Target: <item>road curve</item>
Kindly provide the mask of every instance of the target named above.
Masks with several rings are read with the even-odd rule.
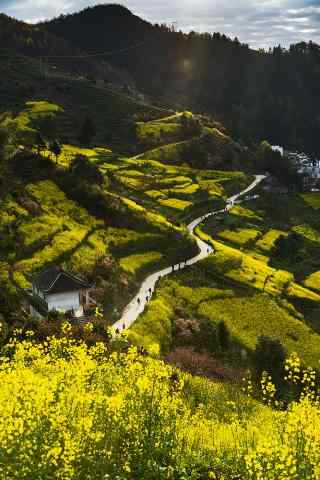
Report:
[[[115,323],[113,324],[112,328],[120,331],[130,327],[137,319],[144,310],[146,305],[151,298],[155,290],[156,285],[160,278],[167,276],[176,271],[181,270],[198,262],[209,256],[212,252],[212,247],[199,238],[194,232],[195,228],[205,220],[210,217],[230,210],[234,204],[242,196],[254,189],[267,176],[263,175],[256,175],[254,180],[246,189],[235,195],[227,199],[226,208],[218,211],[211,212],[195,219],[187,227],[188,231],[196,240],[199,250],[199,254],[192,258],[154,273],[147,277],[143,282],[138,293],[125,308],[120,319]]]

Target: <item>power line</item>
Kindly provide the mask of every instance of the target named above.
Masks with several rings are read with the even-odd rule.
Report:
[[[120,54],[140,47],[146,43],[146,40],[138,43],[121,49],[90,54],[72,55],[39,55],[33,56],[20,54],[12,55],[5,55],[1,54],[0,57],[3,58],[24,58],[39,59],[41,62],[41,59],[79,59],[94,58],[106,56],[110,56]]]

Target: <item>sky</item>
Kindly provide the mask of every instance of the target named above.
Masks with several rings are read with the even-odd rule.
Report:
[[[217,32],[224,33],[231,38],[238,37],[241,42],[247,43],[254,48],[267,48],[280,44],[287,47],[292,43],[312,40],[320,44],[320,0],[155,0],[114,0],[126,6],[136,14],[153,23],[175,23],[176,28],[184,31]],[[30,22],[35,22],[71,12],[75,12],[92,4],[103,3],[96,0],[0,0],[0,11],[16,18]]]

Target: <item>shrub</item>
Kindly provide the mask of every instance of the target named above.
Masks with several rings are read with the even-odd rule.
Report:
[[[252,356],[253,368],[253,372],[256,383],[260,384],[264,372],[270,374],[274,384],[279,389],[281,385],[284,374],[285,351],[279,340],[274,340],[264,336],[258,338],[257,344]]]
[[[218,323],[217,330],[217,335],[219,343],[220,346],[223,351],[228,349],[230,345],[230,333],[228,328],[224,321],[222,321]]]
[[[12,160],[12,167],[17,175],[23,178],[24,180],[29,181],[36,179],[45,178],[54,170],[54,166],[50,159],[41,156],[35,153],[28,150],[22,150],[15,154]]]

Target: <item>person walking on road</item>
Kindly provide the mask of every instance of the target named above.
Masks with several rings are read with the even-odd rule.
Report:
[[[141,302],[139,297],[137,300],[138,306],[140,306]]]

